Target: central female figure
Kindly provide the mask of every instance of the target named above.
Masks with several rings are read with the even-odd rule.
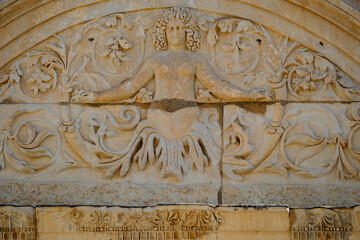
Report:
[[[131,162],[141,158],[143,162],[152,161],[146,158],[151,155],[151,159],[156,158],[162,177],[173,175],[179,179],[196,165],[199,171],[204,172],[204,166],[211,165],[215,173],[219,174],[219,163],[221,156],[221,149],[215,142],[208,128],[198,121],[200,113],[200,108],[196,106],[195,82],[196,78],[214,95],[225,100],[250,100],[270,97],[264,90],[242,91],[222,81],[215,75],[206,61],[201,55],[195,52],[200,46],[200,31],[190,12],[185,8],[170,8],[157,15],[155,29],[153,33],[153,43],[159,52],[147,59],[137,74],[130,80],[108,91],[100,93],[89,93],[85,91],[80,91],[72,98],[76,101],[85,102],[112,102],[127,99],[133,96],[150,81],[155,77],[155,97],[147,112],[147,119],[143,120],[136,128],[134,136],[119,156],[119,160],[113,162],[112,172],[107,175],[112,176],[115,170],[121,168],[120,175],[125,176]],[[187,101],[174,108],[175,112],[170,112],[161,104],[157,104],[166,99],[178,99],[173,105],[182,100]],[[154,145],[153,139],[157,139],[157,146]]]
[[[128,81],[108,91],[100,93],[91,93],[83,92],[73,98],[75,101],[86,102],[110,102],[123,100],[131,97],[134,95],[151,80],[155,77],[155,93],[154,100],[173,99],[179,99],[189,101],[195,101],[195,80],[196,78],[214,95],[222,99],[235,101],[239,100],[270,99],[270,95],[266,91],[255,89],[249,92],[238,89],[224,82],[215,75],[206,61],[201,55],[196,52],[200,44],[200,30],[190,11],[185,8],[171,8],[165,10],[157,16],[156,20],[155,29],[152,35],[154,45],[159,52],[147,59],[142,67],[136,75]]]

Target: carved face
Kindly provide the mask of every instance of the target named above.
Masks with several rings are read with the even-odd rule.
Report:
[[[180,20],[176,19],[171,19],[168,23],[166,31],[166,33],[168,44],[169,46],[173,46],[177,47],[183,45],[185,45],[186,34],[185,31],[185,25]]]

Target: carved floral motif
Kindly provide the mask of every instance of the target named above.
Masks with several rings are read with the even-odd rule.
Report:
[[[355,178],[359,180],[360,164],[359,160],[358,141],[354,141],[354,136],[359,134],[358,126],[359,118],[359,104],[355,102],[337,116],[326,106],[311,104],[293,106],[285,111],[282,121],[276,122],[267,120],[261,116],[239,109],[229,118],[224,126],[224,146],[225,150],[223,160],[224,165],[223,170],[226,174],[235,180],[243,180],[242,176],[251,172],[270,172],[287,176],[289,170],[294,171],[297,175],[305,177],[322,177],[334,172],[339,179],[343,180]],[[263,137],[260,141],[254,142],[255,138],[251,137],[258,133],[258,128],[261,124],[265,126],[263,130]],[[273,156],[272,152],[279,152]],[[274,104],[274,112],[276,107]]]
[[[68,231],[87,232],[106,232],[117,236],[121,239],[127,239],[128,236],[132,236],[136,239],[142,239],[146,240],[155,239],[165,239],[164,237],[172,239],[191,239],[200,238],[217,231],[220,226],[224,221],[223,217],[216,210],[206,209],[196,209],[192,210],[176,209],[168,209],[152,211],[126,211],[122,212],[111,210],[85,210],[74,208],[53,215],[54,220],[60,225],[66,227]]]
[[[0,170],[7,166],[24,173],[34,173],[51,165],[62,155],[65,159],[57,172],[73,168],[94,168],[103,170],[105,178],[124,177],[130,170],[132,163],[136,163],[141,171],[150,165],[156,165],[162,178],[173,176],[179,180],[194,169],[204,174],[205,169],[215,169],[223,157],[223,172],[235,180],[242,180],[247,173],[269,172],[287,176],[289,170],[302,177],[321,177],[334,172],[339,179],[360,178],[360,147],[357,140],[359,136],[359,106],[356,102],[339,115],[323,106],[310,105],[288,109],[282,101],[290,100],[313,101],[359,101],[359,85],[322,55],[286,38],[275,44],[274,38],[276,34],[251,21],[230,17],[215,18],[209,13],[204,13],[182,7],[162,9],[159,13],[151,12],[145,17],[143,13],[114,13],[100,17],[80,26],[72,41],[55,36],[56,40],[49,44],[43,44],[45,50],[29,51],[26,56],[15,61],[7,72],[0,75],[0,101],[7,99],[12,101],[39,102],[72,101],[82,103],[105,103],[117,101],[151,103],[149,110],[142,116],[137,106],[124,106],[118,116],[105,108],[85,118],[63,113],[61,119],[53,114],[60,124],[48,120],[32,107],[24,107],[8,120],[0,135]],[[275,101],[272,111],[267,111],[265,117],[240,110],[224,120],[222,150],[220,140],[221,132],[218,113],[200,109],[195,102],[258,101]],[[193,102],[192,107],[183,107],[174,112],[155,107],[157,102],[175,98],[179,103]],[[131,137],[125,145],[112,145],[109,139],[124,134]],[[256,142],[254,135],[260,125],[263,138]],[[145,48],[150,40],[153,45],[152,50]],[[80,121],[88,121],[88,127]],[[13,119],[24,118],[22,122]],[[210,55],[207,61],[207,49]]]
[[[4,127],[0,137],[0,170],[4,170],[7,165],[17,171],[24,173],[35,173],[38,171],[46,168],[55,162],[59,156],[61,148],[61,142],[59,133],[56,131],[56,127],[46,119],[41,119],[37,116],[49,109],[33,106],[24,106],[12,115]],[[53,151],[47,146],[46,142],[54,144],[52,145]],[[32,114],[32,118],[28,116]]]
[[[172,175],[181,180],[183,176],[196,167],[201,173],[205,173],[205,168],[209,166],[213,166],[215,173],[220,157],[220,148],[214,140],[212,133],[220,131],[220,127],[217,122],[219,117],[215,111],[206,111],[202,114],[203,122],[198,122],[199,113],[197,108],[193,108],[177,111],[173,113],[165,113],[149,109],[147,115],[147,119],[140,121],[140,109],[134,106],[122,108],[119,114],[120,119],[125,123],[119,123],[110,112],[104,109],[101,114],[95,113],[89,115],[90,130],[89,133],[90,142],[85,140],[82,136],[78,127],[73,127],[74,131],[68,131],[69,126],[64,122],[62,128],[65,136],[75,154],[73,159],[68,162],[64,169],[76,167],[93,167],[105,169],[105,178],[111,178],[118,174],[123,177],[128,173],[131,162],[137,162],[139,169],[144,170],[147,164],[156,165],[162,177],[167,177]],[[119,150],[113,149],[106,144],[106,138],[120,134],[115,131],[128,131],[134,129],[134,133],[129,142]],[[182,119],[186,113],[189,119],[180,123],[175,119]],[[162,130],[162,127],[167,124],[171,125]],[[79,156],[82,163],[76,163]],[[71,122],[76,125],[76,120]],[[84,148],[88,150],[83,151]]]
[[[358,83],[348,77],[324,56],[286,38],[279,44],[275,44],[272,33],[260,25],[244,19],[225,17],[215,18],[210,14],[200,13],[186,8],[176,7],[167,9],[156,15],[144,17],[144,14],[114,13],[86,23],[74,36],[72,42],[55,35],[58,42],[45,45],[44,50],[28,51],[26,56],[14,62],[8,71],[0,75],[0,100],[10,99],[14,101],[37,102],[69,101],[71,91],[76,97],[83,90],[91,92],[101,92],[112,89],[127,80],[135,83],[134,76],[139,73],[150,51],[145,48],[147,42],[152,41],[156,50],[165,51],[169,46],[166,32],[169,21],[173,18],[183,19],[186,37],[186,49],[196,53],[205,58],[209,49],[210,57],[209,66],[216,76],[229,83],[233,89],[238,88],[245,92],[256,91],[246,98],[233,99],[231,92],[220,95],[203,81],[198,82],[195,91],[197,102],[216,102],[226,100],[281,100],[293,99],[300,100],[341,100],[346,101],[359,100],[360,87]],[[135,97],[136,93],[142,95],[140,88],[156,94],[157,87],[149,89],[145,85],[141,86],[130,96],[125,96],[120,100],[130,102],[145,102],[154,101],[153,97]],[[152,39],[146,36],[148,30],[152,32]],[[200,42],[207,43],[206,47],[200,48]],[[269,96],[264,99],[265,91]]]
[[[299,209],[295,210],[296,220],[293,224],[291,228],[291,234],[293,240],[298,239],[331,239],[348,240],[352,233],[353,229],[351,221],[351,214],[346,212],[338,212],[333,210],[327,209],[313,209],[309,210]]]
[[[62,101],[66,100],[67,93],[71,90],[66,82],[67,78],[67,50],[65,42],[61,37],[55,36],[59,42],[57,43],[46,44],[45,50],[27,52],[25,57],[18,60],[11,66],[9,74],[5,73],[0,75],[0,101],[4,101],[6,99],[10,99],[14,101],[23,101],[30,102],[42,100],[53,102],[50,96],[56,94],[58,97],[58,101]],[[58,79],[62,79],[59,87],[58,80]]]
[[[34,212],[28,209],[24,210],[20,210],[13,207],[0,207],[0,238],[3,239],[16,240],[14,239],[25,240],[35,240],[35,225]]]

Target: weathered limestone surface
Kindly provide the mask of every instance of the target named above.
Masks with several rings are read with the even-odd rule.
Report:
[[[291,209],[283,207],[244,208],[240,207],[215,207],[195,205],[173,205],[142,208],[96,207],[40,207],[34,208],[12,207],[5,206],[0,208],[0,239],[17,239],[26,240],[33,239],[48,240],[65,239],[69,240],[77,239],[131,240],[192,239],[222,239],[226,240],[247,239],[251,240],[264,239],[282,239],[286,240],[309,239],[324,239],[357,240],[360,233],[359,226],[358,207],[346,209],[328,209],[324,208],[306,209]]]
[[[360,203],[360,17],[358,11],[338,0],[308,1],[303,0],[255,1],[240,0],[160,1],[21,1],[0,1],[0,156],[0,204],[21,206],[60,205],[155,206],[159,204],[181,204],[185,203],[220,204],[278,205],[305,208],[327,206],[352,207]],[[283,222],[276,234],[271,229],[269,238],[285,239]],[[256,239],[249,231],[242,238]],[[233,234],[224,230],[227,239]],[[336,223],[333,228],[344,228]],[[341,233],[345,240],[348,235]]]

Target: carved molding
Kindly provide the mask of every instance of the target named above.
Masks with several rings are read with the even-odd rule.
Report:
[[[351,213],[347,212],[342,212],[334,210],[326,209],[312,209],[308,210],[300,209],[294,210],[296,219],[291,228],[291,236],[293,240],[298,239],[331,239],[348,240],[351,235],[353,231]]]
[[[0,239],[7,239],[32,240],[36,239],[35,233],[36,235],[35,218],[35,213],[34,209],[30,208],[26,208],[4,207],[0,207]]]
[[[66,228],[66,231],[75,232],[90,232],[107,234],[110,238],[121,239],[138,239],[149,240],[172,239],[194,239],[201,238],[209,234],[216,232],[224,220],[217,210],[205,209],[168,209],[152,211],[145,211],[141,210],[137,211],[92,210],[83,210],[80,208],[71,208],[64,211],[53,214],[53,218],[57,223]]]

